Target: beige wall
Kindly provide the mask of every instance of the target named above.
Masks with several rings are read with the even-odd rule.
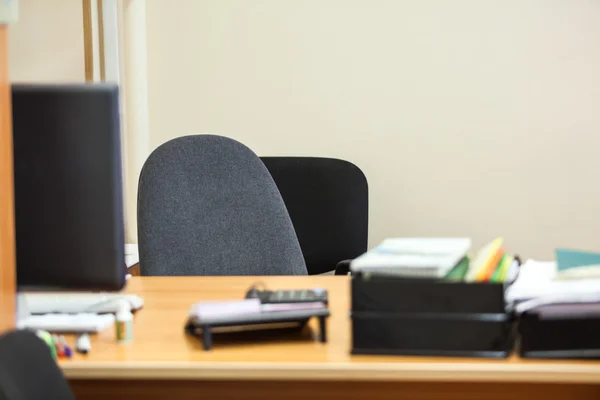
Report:
[[[314,155],[340,157],[353,161],[365,171],[370,183],[372,244],[389,235],[470,235],[478,244],[503,234],[511,250],[530,256],[548,258],[556,245],[600,250],[600,88],[600,1],[586,0],[176,0],[177,8],[168,0],[147,0],[151,143],[154,148],[172,137],[195,132],[216,132],[241,140],[262,155]],[[28,3],[45,4],[47,0],[22,0],[22,17],[12,36],[13,77],[67,79],[84,76],[79,0],[52,0],[53,6],[31,11]],[[58,46],[46,49],[35,26],[52,24],[44,38]],[[61,18],[47,18],[41,10],[57,14]]]
[[[600,2],[592,0],[260,0],[177,0],[177,11],[169,1],[148,0],[148,27],[151,133],[153,146],[180,135],[195,132],[216,132],[241,140],[262,155],[309,155],[342,157],[359,165],[369,178],[371,202],[371,245],[389,235],[469,235],[478,244],[503,234],[511,250],[530,256],[549,258],[555,246],[572,246],[600,250]]]
[[[10,76],[13,81],[38,82],[79,82],[85,80],[82,18],[82,0],[19,0],[19,21],[10,28],[9,44],[10,48]]]

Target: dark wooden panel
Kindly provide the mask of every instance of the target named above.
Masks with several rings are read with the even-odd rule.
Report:
[[[417,400],[443,399],[448,400],[532,400],[536,399],[553,400],[600,400],[600,386],[592,385],[533,384],[489,383],[426,383],[360,382],[297,382],[219,381],[153,381],[71,381],[72,387],[78,400],[104,400],[114,398],[153,400],[241,399],[260,400],[282,398],[288,400],[342,399],[347,400],[359,399],[380,400],[396,399]]]

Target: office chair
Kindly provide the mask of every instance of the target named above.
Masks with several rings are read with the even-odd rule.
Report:
[[[309,274],[319,274],[334,270],[339,274],[347,274],[349,267],[349,261],[367,251],[368,239],[368,185],[364,173],[355,165],[347,161],[337,159],[309,157],[260,157],[272,176],[280,192],[290,216],[298,238]]]
[[[160,146],[149,157],[142,168],[138,190],[138,239],[141,275],[306,275],[307,271],[296,234],[282,198],[266,167],[250,149],[235,140],[215,135],[193,135],[174,139]]]
[[[74,400],[74,396],[69,387],[61,371],[52,357],[48,346],[32,332],[23,330],[10,332],[0,336],[0,400]]]

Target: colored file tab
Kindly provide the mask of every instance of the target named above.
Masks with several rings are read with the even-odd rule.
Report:
[[[563,249],[556,249],[555,251],[557,272],[556,273],[556,279],[576,279],[595,278],[600,277],[600,253]]]
[[[494,272],[490,280],[492,282],[505,282],[507,274],[510,268],[514,261],[514,257],[506,254],[504,254],[498,266]]]
[[[503,244],[503,238],[497,238],[483,247],[477,254],[471,263],[466,278],[467,281],[485,281],[490,279],[497,264],[504,253],[502,246]]]
[[[481,282],[490,281],[494,272],[498,267],[504,254],[504,249],[500,247],[495,252],[491,254],[487,262],[479,272],[476,278],[476,281]]]
[[[450,271],[448,273],[444,278],[446,280],[461,281],[463,280],[468,270],[469,266],[470,260],[468,256],[466,256]]]

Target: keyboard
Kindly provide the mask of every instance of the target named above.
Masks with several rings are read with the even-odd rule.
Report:
[[[143,307],[144,300],[141,297],[134,295],[118,293],[77,293],[73,292],[53,293],[29,293],[18,293],[18,306],[23,308],[30,314],[38,314],[59,313],[70,314],[93,313],[116,313],[123,300],[130,304],[131,311],[136,311]]]
[[[21,329],[44,330],[49,332],[80,333],[94,333],[99,332],[113,325],[116,317],[112,314],[97,314],[83,313],[81,314],[56,314],[34,315],[21,319],[17,320],[17,328]]]

